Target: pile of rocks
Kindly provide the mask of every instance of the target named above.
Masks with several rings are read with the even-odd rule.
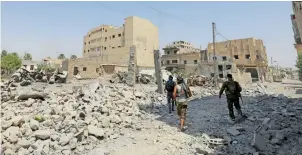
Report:
[[[10,80],[8,83],[12,82],[16,83],[20,83],[21,86],[27,86],[34,82],[42,82],[51,84],[56,83],[66,83],[67,73],[66,71],[61,72],[57,69],[53,72],[49,72],[43,71],[43,70],[39,72],[33,71],[31,72],[26,69],[23,67],[21,67],[12,75]]]
[[[190,86],[197,86],[208,87],[212,87],[216,86],[214,84],[214,79],[209,77],[207,77],[200,75],[194,75],[190,76],[187,80],[187,84]],[[219,78],[217,80],[218,83],[223,83],[224,80]]]
[[[128,74],[126,73],[128,72],[118,72],[114,74],[113,74],[111,79],[109,81],[112,83],[126,83]],[[149,84],[151,81],[150,77],[147,77],[149,76],[142,74],[140,74],[136,76],[136,83]]]
[[[75,87],[71,90],[63,90],[59,93],[50,93],[42,100],[30,98],[24,101],[17,101],[13,99],[9,99],[1,104],[2,107],[1,116],[2,151],[6,154],[18,154],[22,155],[31,154],[84,154],[88,152],[102,141],[114,139],[125,134],[123,129],[142,130],[143,126],[140,123],[144,116],[144,111],[152,108],[158,104],[154,100],[160,97],[155,94],[147,96],[143,93],[135,90],[122,84],[118,84],[106,86],[96,82],[82,87]]]

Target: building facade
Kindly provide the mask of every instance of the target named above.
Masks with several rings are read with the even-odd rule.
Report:
[[[42,61],[43,64],[53,68],[62,68],[62,62],[66,60],[67,59],[60,59],[52,58],[46,57],[48,58],[44,58]]]
[[[301,42],[302,34],[302,2],[297,1],[293,1],[292,4],[294,14],[291,15],[292,25],[293,30],[294,34],[295,43],[294,45],[298,53],[302,53],[302,46]]]
[[[170,71],[177,70],[185,70],[185,66],[192,65],[196,65],[200,64],[202,57],[202,53],[204,52],[206,52],[194,47],[191,43],[183,41],[175,41],[170,44],[166,45],[166,46],[164,49],[163,47],[164,53],[161,58],[163,68],[164,66],[165,68],[165,69]]]
[[[253,38],[246,38],[244,39],[239,39],[222,42],[219,42],[215,43],[215,51],[216,57],[214,57],[213,45],[212,43],[208,44],[208,56],[210,61],[215,59],[218,61],[227,61],[228,59],[235,64],[237,68],[241,70],[243,72],[250,72],[252,77],[255,81],[259,81],[262,76],[265,77],[265,72],[267,68],[268,64],[267,59],[266,49],[264,45],[262,40]],[[218,60],[218,56],[222,58],[222,60]]]
[[[123,26],[117,27],[106,25],[102,25],[95,28],[91,30],[84,36],[83,41],[83,46],[82,57],[74,60],[69,60],[68,65],[68,69],[69,75],[74,75],[74,70],[80,70],[82,75],[88,78],[95,78],[98,74],[99,70],[105,66],[112,65],[117,66],[114,68],[121,70],[126,70],[129,62],[130,56],[130,47],[135,46],[136,64],[137,70],[148,69],[154,69],[154,58],[153,51],[159,49],[158,28],[148,20],[134,16],[125,18]]]
[[[22,60],[22,66],[27,70],[31,72],[35,71],[37,69],[38,63],[37,61],[27,60]]]
[[[102,57],[102,61],[109,64],[112,63],[116,64],[119,63],[127,64],[129,60],[129,50],[131,46],[135,45],[136,49],[137,61],[138,66],[154,67],[153,55],[153,51],[159,49],[158,28],[154,25],[148,20],[133,16],[125,19],[124,23],[121,27],[117,27],[106,25],[102,25],[91,30],[84,36],[83,43],[83,57]]]

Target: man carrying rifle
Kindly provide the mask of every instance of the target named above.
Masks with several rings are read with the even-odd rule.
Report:
[[[233,80],[233,78],[231,74],[228,74],[227,77],[228,80],[224,82],[220,90],[219,94],[219,98],[221,98],[221,96],[225,89],[225,91],[227,99],[228,107],[229,111],[229,115],[232,121],[235,121],[235,117],[233,109],[233,107],[234,105],[236,109],[239,116],[240,114],[241,118],[243,116],[240,105],[239,100],[239,99],[241,96],[240,91],[241,93],[242,89],[238,82]]]

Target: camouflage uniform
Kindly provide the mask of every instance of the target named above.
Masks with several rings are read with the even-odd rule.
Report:
[[[178,116],[179,116],[183,119],[185,119],[186,115],[187,107],[187,97],[184,91],[187,91],[185,90],[186,85],[183,83],[179,84],[177,84],[176,87],[176,92],[177,96],[176,98],[177,112]]]
[[[238,82],[234,81],[227,81],[225,82],[224,82],[221,89],[220,88],[219,96],[220,94],[220,97],[224,90],[225,91],[227,99],[228,106],[229,112],[229,116],[233,119],[235,118],[233,108],[234,105],[236,109],[238,114],[241,115],[242,115],[242,113],[239,101],[240,93],[242,89]]]

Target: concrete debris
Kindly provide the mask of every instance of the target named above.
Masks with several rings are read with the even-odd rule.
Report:
[[[114,74],[113,73],[112,79],[108,80],[112,83],[126,83],[127,77],[128,76],[127,72],[119,72],[121,71],[118,72]],[[150,75],[146,74],[138,74],[136,77],[136,83],[149,84],[151,82],[155,83],[154,82],[154,80]]]
[[[254,83],[244,88],[242,92],[242,110],[249,118],[235,125],[228,122],[228,112],[225,98],[218,99],[217,95],[219,90],[207,85],[207,80],[203,83],[204,77],[200,76],[197,81],[187,82],[200,87],[191,86],[193,94],[188,106],[186,125],[189,125],[185,132],[178,132],[176,128],[179,122],[176,113],[168,114],[166,96],[155,92],[156,88],[151,77],[139,75],[137,80],[146,85],[137,85],[130,87],[125,84],[127,73],[119,72],[110,79],[105,79],[106,82],[98,81],[89,81],[78,83],[64,84],[58,88],[56,82],[52,85],[34,82],[26,87],[11,85],[15,82],[10,82],[9,86],[1,84],[1,135],[2,140],[1,153],[6,154],[59,154],[72,154],[79,155],[96,154],[137,155],[144,154],[147,149],[152,154],[224,154],[228,155],[237,154],[302,154],[302,131],[301,125],[302,117],[302,102],[293,98],[278,90],[281,84],[274,86],[274,83],[264,84]]]
[[[84,154],[90,151],[97,144],[113,139],[117,140],[124,134],[123,129],[129,129],[135,131],[141,131],[145,128],[139,124],[144,117],[141,110],[148,110],[148,106],[143,107],[148,99],[148,95],[136,90],[132,93],[133,89],[123,84],[104,85],[99,82],[93,82],[78,88],[73,87],[69,90],[62,89],[59,93],[51,92],[20,92],[18,96],[14,98],[10,98],[1,105],[3,109],[2,113],[6,116],[1,118],[3,139],[2,137],[2,141],[5,146],[3,151],[8,154],[13,154],[30,152],[34,154],[41,154],[43,150],[47,154],[57,154],[55,150],[62,149],[63,154],[70,154],[77,151],[77,154]],[[45,150],[40,144],[32,145],[34,143],[42,143],[46,142],[51,146]],[[162,97],[154,92],[152,96],[158,99]],[[80,147],[86,145],[88,146],[83,151]],[[3,96],[9,96],[9,94],[0,93]],[[22,150],[18,149],[15,145],[21,146]]]
[[[20,83],[21,86],[27,86],[33,83],[34,82],[40,82],[52,84],[55,83],[66,83],[67,73],[66,71],[60,72],[59,69],[57,69],[53,72],[48,72],[41,70],[40,72],[32,71],[28,71],[26,68],[22,67],[21,67],[11,76],[11,80],[8,82],[6,86],[9,87],[9,84],[12,83]]]
[[[240,134],[240,133],[236,128],[232,127],[228,129],[227,128],[227,132],[233,136],[236,136]]]
[[[201,75],[193,75],[187,78],[187,84],[190,86],[197,86],[210,87],[214,87],[214,79],[212,78]],[[223,79],[218,79],[217,83],[218,82],[219,83],[223,83]]]

